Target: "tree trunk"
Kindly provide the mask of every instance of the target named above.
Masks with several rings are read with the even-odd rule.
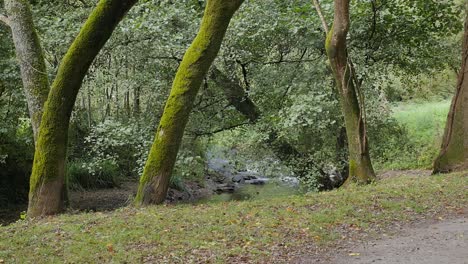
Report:
[[[187,122],[198,91],[202,82],[218,52],[232,16],[244,0],[207,0],[206,6],[200,29],[196,37],[184,56],[174,80],[173,85],[162,116],[159,125],[140,183],[135,203],[144,205],[162,203],[166,197],[172,172]]]
[[[47,99],[49,88],[49,84],[46,66],[44,59],[40,42],[34,26],[32,13],[28,1],[24,0],[5,0],[5,7],[9,20],[9,24],[12,34],[17,58],[21,71],[21,76],[24,90],[28,106],[35,142],[36,142],[41,121],[44,104]]]
[[[246,117],[252,122],[255,122],[259,118],[260,114],[259,110],[253,101],[249,98],[247,93],[245,89],[240,85],[240,80],[231,78],[227,76],[214,66],[211,71],[210,77],[218,86],[222,87],[222,90],[231,105],[235,107],[237,111],[238,111]]]
[[[444,173],[454,171],[459,171],[468,169],[468,3],[466,3],[466,8],[467,14],[465,19],[463,47],[461,69],[458,74],[457,85],[448,116],[440,153],[434,162],[434,166],[433,173]]]
[[[133,91],[133,117],[138,120],[141,112],[140,99],[140,87],[135,87]]]
[[[62,211],[64,204],[64,198],[66,191],[65,178],[67,139],[70,116],[82,81],[92,62],[111,35],[116,26],[130,8],[135,4],[136,0],[101,0],[91,14],[64,57],[59,67],[57,74],[50,91],[48,99],[45,105],[36,148],[30,184],[30,188],[28,212],[28,217],[33,217],[54,214]]]
[[[335,6],[334,23],[327,37],[326,44],[326,48],[339,93],[340,101],[344,118],[348,141],[349,157],[349,176],[345,183],[353,182],[362,183],[369,183],[375,179],[375,174],[372,166],[368,148],[368,142],[366,132],[364,102],[360,89],[352,64],[348,56],[346,39],[349,29],[349,0],[335,0]]]

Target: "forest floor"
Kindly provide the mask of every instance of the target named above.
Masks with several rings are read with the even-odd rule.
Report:
[[[425,263],[436,259],[437,249],[450,255],[453,259],[443,259],[441,263],[458,263],[457,254],[468,254],[464,251],[457,251],[457,247],[466,247],[466,222],[468,198],[468,173],[429,176],[427,171],[411,171],[409,176],[394,172],[386,172],[377,183],[366,186],[350,186],[344,189],[327,192],[278,198],[267,200],[239,201],[193,205],[188,204],[157,206],[144,208],[124,207],[111,212],[70,213],[43,219],[22,221],[0,228],[0,263],[49,263],[53,262],[82,263],[96,262],[131,263],[143,262],[152,263],[343,263],[392,263],[387,257],[397,260],[400,256],[405,260],[427,257]]]

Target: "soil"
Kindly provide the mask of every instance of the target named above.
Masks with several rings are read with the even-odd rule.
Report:
[[[352,235],[354,239],[341,240],[331,247],[325,248],[310,246],[309,252],[295,257],[290,263],[303,264],[404,264],[468,264],[468,208],[455,213],[441,212],[442,216],[434,216],[416,221],[408,224],[395,223],[389,228],[381,231],[380,235],[376,237],[368,234]]]
[[[400,263],[423,264],[439,264],[443,263],[460,264],[468,264],[468,221],[466,216],[463,217],[450,220],[445,220],[440,222],[402,230],[399,234],[379,240],[362,242],[364,243],[352,246],[334,256],[329,263],[344,264],[359,264],[376,263],[395,264]]]
[[[118,188],[92,190],[72,191],[70,193],[70,206],[71,210],[84,211],[109,211],[130,205],[131,205],[137,192],[139,183],[136,181],[128,181],[130,182],[125,182]],[[210,195],[213,193],[212,187],[207,185],[203,186],[196,182],[188,182],[184,184],[185,190],[179,190],[170,188],[166,199],[166,203],[189,202],[195,201]]]

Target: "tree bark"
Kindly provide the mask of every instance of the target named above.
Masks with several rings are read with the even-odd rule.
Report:
[[[259,118],[260,114],[259,110],[253,101],[249,98],[247,93],[245,89],[240,85],[240,80],[227,76],[216,67],[212,66],[210,77],[217,85],[221,87],[224,94],[228,100],[231,105],[235,107],[237,111],[238,111],[246,117],[252,122],[255,122]]]
[[[92,62],[111,35],[113,31],[128,10],[135,4],[137,0],[101,0],[92,12],[64,57],[60,65],[46,102],[36,147],[30,185],[28,212],[28,217],[33,217],[58,213],[63,210],[66,191],[65,178],[67,139],[70,116],[83,80]]]
[[[348,141],[349,157],[349,175],[345,184],[352,182],[363,183],[369,183],[375,179],[375,175],[369,154],[365,120],[364,101],[352,64],[348,56],[346,39],[349,29],[350,24],[349,13],[349,0],[334,0],[334,7],[335,9],[333,26],[327,36],[326,43],[326,50],[336,82],[339,93],[340,101],[344,118]]]
[[[218,52],[232,16],[241,5],[244,0],[207,0],[205,10],[199,32],[185,54],[175,77],[170,94],[165,107],[141,180],[136,198],[136,204],[145,205],[162,203],[166,197],[172,172],[187,122],[197,94],[202,82]]]
[[[46,66],[41,45],[34,24],[30,6],[28,1],[24,0],[5,0],[5,7],[8,17],[9,25],[11,29],[13,39],[17,58],[20,67],[24,93],[25,94],[34,135],[34,139],[36,143],[41,120],[44,104],[47,99],[49,88],[49,84]]]
[[[448,114],[445,131],[439,156],[438,156],[434,162],[434,166],[433,173],[445,173],[453,171],[459,171],[468,169],[468,1],[465,5],[466,15],[465,19],[461,69],[458,74],[457,84],[455,94],[452,100],[450,110]]]
[[[141,111],[140,100],[140,87],[135,87],[133,91],[133,116],[135,119],[139,119]]]

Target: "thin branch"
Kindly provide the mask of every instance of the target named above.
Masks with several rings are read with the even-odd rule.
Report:
[[[318,0],[313,0],[313,3],[317,12],[322,23],[322,26],[325,32],[325,34],[328,34],[329,30],[329,28],[325,18],[323,14],[322,9]]]
[[[247,122],[245,123],[241,123],[232,125],[214,130],[215,131],[203,132],[192,132],[190,133],[196,137],[205,136],[211,136],[218,133],[226,131],[235,129],[236,128],[248,125],[250,125],[253,123]]]
[[[10,19],[6,16],[2,14],[0,14],[0,22],[1,22],[7,26],[10,27]]]

